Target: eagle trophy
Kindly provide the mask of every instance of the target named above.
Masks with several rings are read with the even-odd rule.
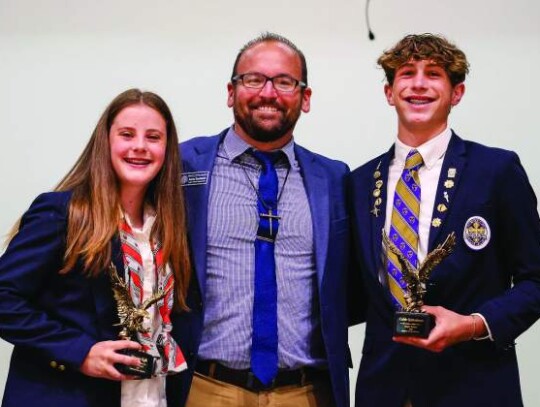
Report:
[[[416,270],[409,261],[388,237],[384,229],[382,232],[384,248],[390,251],[397,256],[407,288],[404,297],[406,304],[403,311],[410,312],[420,312],[421,307],[424,305],[423,298],[426,292],[426,283],[433,269],[446,257],[451,253],[456,242],[455,233],[451,232],[442,244],[438,245],[434,250],[429,253],[420,265]]]
[[[146,300],[138,308],[134,303],[129,292],[128,286],[124,280],[119,277],[116,266],[111,261],[109,272],[111,279],[113,294],[116,302],[117,312],[120,322],[114,325],[123,327],[119,334],[119,339],[129,340],[133,338],[137,332],[149,332],[143,326],[144,318],[150,317],[147,309],[160,300],[165,297],[172,288],[172,284],[167,290],[159,290]]]

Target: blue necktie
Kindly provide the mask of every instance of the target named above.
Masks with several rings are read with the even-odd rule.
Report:
[[[281,153],[269,153],[258,151],[252,151],[253,156],[259,161],[262,167],[259,179],[258,194],[258,202],[259,224],[255,244],[255,266],[252,343],[251,358],[251,369],[255,376],[265,385],[269,385],[277,374],[278,366],[277,297],[277,288],[275,272],[274,243],[279,228],[279,220],[277,216],[278,180],[274,164],[279,157]]]

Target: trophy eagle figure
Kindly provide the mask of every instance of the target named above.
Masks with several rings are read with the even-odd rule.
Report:
[[[455,233],[453,232],[449,234],[443,243],[439,245],[427,255],[423,262],[419,266],[417,270],[388,237],[384,229],[382,233],[384,248],[396,255],[400,264],[403,277],[406,283],[407,288],[404,296],[406,303],[404,310],[408,312],[420,312],[421,307],[424,305],[423,298],[426,292],[426,283],[429,278],[432,271],[441,261],[451,253],[456,242]]]
[[[116,302],[117,312],[120,322],[114,325],[123,327],[119,334],[119,338],[128,340],[133,338],[137,332],[149,332],[143,326],[144,319],[149,317],[148,309],[167,295],[172,288],[172,284],[167,290],[159,290],[146,300],[138,307],[134,303],[129,291],[129,287],[123,279],[119,277],[116,267],[112,261],[109,267],[109,272],[111,279],[113,294]]]

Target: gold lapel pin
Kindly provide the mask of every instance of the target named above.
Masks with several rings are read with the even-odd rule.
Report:
[[[437,206],[437,210],[442,213],[447,211],[447,209],[448,209],[446,205],[441,203]]]
[[[384,180],[380,179],[381,173],[379,170],[382,161],[380,161],[377,166],[375,172],[374,170],[373,176],[375,180],[375,188],[372,193],[372,194],[375,199],[373,207],[370,211],[375,217],[378,217],[380,212],[381,211],[379,207],[382,202],[381,193],[381,189],[384,184]]]

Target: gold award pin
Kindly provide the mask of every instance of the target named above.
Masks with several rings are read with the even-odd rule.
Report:
[[[442,213],[443,211],[444,213],[447,209],[447,206],[444,204],[440,204],[437,206],[437,210]]]

